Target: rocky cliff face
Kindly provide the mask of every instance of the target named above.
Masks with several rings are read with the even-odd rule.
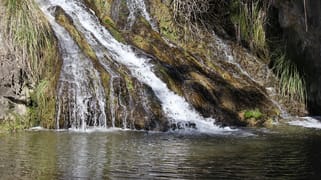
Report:
[[[280,1],[275,1],[275,6],[278,13],[278,20],[281,30],[283,30],[282,35],[286,43],[287,53],[290,57],[298,66],[305,77],[307,85],[307,102],[310,113],[314,115],[320,115],[321,113],[321,55],[320,51],[321,47],[321,2],[314,0],[285,0]]]
[[[183,97],[205,117],[214,117],[220,123],[224,125],[261,125],[271,117],[276,117],[280,112],[277,106],[271,100],[269,94],[264,87],[273,87],[273,77],[265,64],[261,63],[242,48],[233,45],[235,43],[222,41],[216,36],[212,34],[207,34],[200,40],[192,40],[182,41],[182,33],[175,26],[168,4],[158,0],[154,1],[145,1],[149,11],[153,19],[148,20],[142,12],[138,9],[135,13],[136,18],[127,18],[131,13],[126,4],[119,0],[109,1],[99,1],[100,3],[88,0],[87,3],[95,12],[100,19],[103,25],[109,29],[115,29],[121,36],[122,41],[127,42],[145,53],[153,59],[156,73],[167,85],[171,90]],[[264,119],[252,122],[245,119],[243,115],[247,110],[259,109],[266,115]],[[249,74],[242,68],[247,66],[250,70]],[[102,7],[109,7],[102,10],[101,4],[110,4]],[[157,24],[157,29],[153,26]]]

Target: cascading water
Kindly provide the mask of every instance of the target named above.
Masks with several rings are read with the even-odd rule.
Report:
[[[215,119],[209,118],[204,118],[198,113],[181,97],[172,92],[162,80],[155,75],[153,68],[150,62],[152,59],[143,58],[136,55],[131,48],[131,47],[120,43],[112,37],[112,36],[100,23],[97,17],[90,11],[84,5],[81,1],[73,0],[37,0],[45,13],[53,19],[52,15],[45,9],[56,6],[60,6],[73,20],[77,29],[82,32],[89,43],[95,38],[109,53],[113,60],[126,66],[137,79],[151,87],[155,94],[161,102],[162,108],[169,120],[174,124],[182,124],[193,123],[199,131],[204,131],[208,132],[230,130],[229,128],[220,128],[214,124]],[[56,32],[58,36],[63,36],[68,33],[61,30]],[[53,26],[57,26],[56,23],[51,22]],[[64,45],[64,39],[61,39],[62,43],[60,44]],[[47,2],[47,6],[43,3],[43,2]],[[69,38],[68,41],[72,41]],[[98,48],[94,47],[92,48],[96,49]]]
[[[129,15],[128,20],[128,24],[130,28],[131,28],[134,23],[136,19],[136,14],[139,14],[145,18],[149,23],[154,31],[158,31],[158,29],[156,25],[153,21],[151,17],[147,11],[146,5],[144,0],[127,0],[127,5],[129,9],[130,14]]]
[[[246,75],[247,77],[251,79],[251,80],[256,82],[256,80],[251,77],[248,73],[248,72],[243,69],[236,61],[231,51],[231,48],[221,39],[214,33],[213,34],[214,42],[219,51],[222,51],[217,53],[223,53],[225,57],[225,61],[236,66],[242,74]]]
[[[144,0],[127,0],[127,5],[129,9],[129,14],[128,21],[127,23],[129,27],[126,27],[130,29],[133,25],[134,24],[136,19],[136,15],[139,14],[145,18],[145,19],[150,25],[154,31],[159,32],[159,28],[153,20],[147,10],[146,5]],[[166,38],[164,37],[161,38],[171,47],[176,47],[176,45],[175,45]]]
[[[60,51],[62,56],[63,62],[62,68],[59,81],[57,99],[57,128],[60,128],[59,120],[63,117],[65,121],[70,121],[71,128],[85,130],[87,126],[103,127],[107,127],[105,109],[105,94],[101,84],[99,74],[94,68],[91,62],[81,51],[66,30],[57,24],[51,16],[48,16],[49,21],[59,41]],[[47,14],[51,14],[47,8],[43,8],[43,11]],[[43,7],[45,7],[43,3]]]

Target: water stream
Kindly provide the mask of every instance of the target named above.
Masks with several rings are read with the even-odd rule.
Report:
[[[127,0],[127,5],[129,9],[130,13],[128,19],[128,24],[130,29],[135,22],[137,14],[138,14],[144,17],[146,20],[151,26],[154,31],[158,31],[158,27],[157,26],[154,22],[147,10],[146,5],[144,0]]]
[[[98,48],[105,48],[108,52],[113,60],[126,66],[131,72],[133,76],[143,83],[144,83],[151,87],[158,98],[161,102],[162,108],[164,112],[170,121],[175,124],[179,124],[181,126],[185,126],[185,124],[193,123],[199,131],[208,132],[222,131],[231,130],[228,128],[224,129],[214,125],[215,120],[212,118],[204,118],[191,106],[187,103],[185,99],[168,89],[167,85],[153,73],[152,59],[142,58],[144,57],[138,57],[130,47],[119,42],[101,25],[98,19],[81,1],[75,0],[38,0],[39,4],[42,8],[45,14],[52,19],[53,19],[52,15],[45,9],[49,9],[55,6],[60,6],[72,19],[77,29],[82,32],[88,42],[91,43],[98,41],[91,47],[97,51],[97,44],[102,45]],[[56,31],[57,34],[62,36],[67,33],[61,31]],[[51,23],[56,26],[56,23]],[[68,41],[73,41],[69,39]]]
[[[256,79],[249,74],[239,63],[236,57],[233,55],[232,50],[232,49],[228,43],[223,40],[214,33],[213,32],[213,36],[214,42],[217,48],[217,54],[223,54],[225,59],[223,60],[229,63],[234,65],[238,69],[240,73],[244,75],[254,82],[260,84],[257,79]],[[275,91],[274,93],[275,89],[272,87],[270,87],[266,89],[272,103],[279,109],[281,113],[280,114],[281,117],[286,119],[290,118],[290,115],[289,114],[281,104],[275,100],[274,101]],[[268,72],[270,71],[267,66],[264,66],[264,71]],[[237,77],[238,77],[238,75],[234,73],[233,75]],[[251,56],[250,54],[246,54],[247,56]],[[264,77],[267,79],[268,79],[268,77]],[[252,58],[255,59],[257,58]],[[262,63],[257,63],[260,64]]]
[[[105,95],[98,72],[94,68],[91,62],[81,51],[69,35],[67,31],[55,23],[54,19],[49,17],[49,21],[59,41],[59,46],[63,61],[62,69],[59,80],[57,100],[57,128],[60,129],[59,124],[60,118],[64,117],[65,120],[72,119],[71,127],[84,130],[89,125],[99,127],[106,127],[107,123],[106,122],[105,105],[106,107],[105,99]],[[45,10],[48,14],[49,11]]]

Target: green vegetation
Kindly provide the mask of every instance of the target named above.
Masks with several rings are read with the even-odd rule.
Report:
[[[34,91],[31,95],[31,103],[28,114],[29,114],[29,120],[30,126],[37,126],[41,125],[43,127],[50,128],[54,128],[55,120],[54,116],[55,112],[55,97],[51,89],[51,85],[52,86],[48,80],[42,80],[34,90]]]
[[[18,118],[13,122],[21,122],[17,124],[24,124],[26,129],[28,126],[41,125],[49,128],[53,127],[55,108],[55,89],[60,70],[60,65],[56,40],[50,26],[40,10],[33,0],[5,0],[6,13],[5,22],[7,39],[11,42],[14,47],[15,54],[22,59],[27,66],[27,73],[32,86],[35,86],[30,98],[30,105],[27,116],[21,120],[17,120],[23,118]]]
[[[249,119],[253,118],[257,120],[258,119],[260,119],[263,115],[260,111],[259,109],[255,109],[253,110],[248,110],[244,112],[244,117],[245,119]]]
[[[15,47],[16,53],[20,55],[28,66],[30,74],[35,82],[41,79],[44,74],[44,70],[48,69],[46,66],[48,61],[47,59],[51,60],[55,57],[57,52],[55,47],[54,38],[53,34],[49,25],[39,9],[33,0],[5,0],[6,12],[6,27],[8,39],[10,39]]]
[[[266,10],[262,8],[265,7],[260,0],[254,1],[256,2],[250,1],[245,2],[237,0],[233,0],[230,6],[231,12],[231,20],[234,25],[236,33],[237,41],[239,42],[243,42],[247,43],[251,50],[262,58],[268,58],[268,52],[266,40],[265,29],[265,24],[267,23]]]
[[[86,5],[95,11],[96,14],[99,18],[104,26],[106,27],[116,40],[117,40],[124,43],[125,41],[124,37],[122,35],[118,29],[116,27],[114,22],[110,17],[111,12],[111,8],[112,0],[85,0]],[[124,2],[126,7],[126,1],[123,1],[120,3],[124,4]],[[123,18],[125,17],[121,17],[119,18]]]
[[[274,64],[273,67],[275,73],[279,78],[279,93],[284,97],[304,103],[306,98],[305,82],[296,65],[296,64],[289,59],[282,53],[280,52],[280,48],[274,48],[281,46],[283,42],[270,42],[265,35],[266,31],[265,26],[267,22],[267,18],[268,8],[269,1],[256,0],[246,1],[238,1],[234,0],[230,5],[231,12],[231,20],[235,27],[236,35],[238,42],[247,44],[252,52],[256,53],[256,55],[267,62],[271,62]]]
[[[300,102],[305,103],[306,97],[305,81],[298,70],[296,65],[291,61],[287,59],[285,54],[282,54],[277,56],[274,60],[274,64],[273,68],[275,72],[279,78],[279,91],[282,96],[287,97],[291,100],[296,100]]]
[[[11,116],[10,119],[7,119],[0,122],[0,133],[5,132],[14,132],[25,129],[25,128],[29,127],[29,125],[25,120],[24,121],[25,117],[13,112],[11,112],[10,115]]]
[[[117,28],[116,28],[114,23],[111,18],[107,17],[105,17],[103,23],[103,24],[109,31],[116,40],[123,43],[126,42],[122,35]]]

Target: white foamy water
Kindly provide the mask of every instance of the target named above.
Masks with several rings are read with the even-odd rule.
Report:
[[[59,130],[59,119],[62,112],[66,113],[67,110],[69,117],[65,117],[65,119],[70,119],[72,128],[85,130],[90,122],[92,126],[101,127],[107,127],[105,109],[105,94],[100,80],[100,76],[93,66],[92,62],[82,53],[80,49],[66,30],[56,23],[50,12],[48,9],[49,5],[44,2],[41,5],[43,12],[48,15],[48,19],[59,41],[60,51],[63,61],[58,87],[57,108],[57,127]],[[66,103],[68,104],[66,108]]]
[[[31,131],[44,131],[48,130],[40,126],[35,126],[37,127],[32,127],[27,130]]]
[[[97,17],[83,5],[80,1],[74,0],[38,0],[38,2],[47,2],[47,7],[42,3],[39,4],[45,9],[51,6],[61,6],[65,11],[74,21],[77,29],[81,31],[87,31],[84,34],[89,43],[94,38],[105,48],[106,48],[111,55],[112,59],[126,66],[131,71],[132,75],[142,82],[146,84],[152,88],[154,92],[161,102],[162,108],[169,120],[173,123],[186,123],[190,122],[195,123],[198,130],[204,132],[217,132],[231,130],[230,128],[221,128],[213,124],[216,121],[212,118],[204,118],[192,107],[186,102],[186,100],[168,89],[167,85],[159,78],[155,75],[151,62],[150,64],[151,59],[147,59],[137,56],[131,48],[132,47],[122,44],[112,37],[112,36],[100,23]],[[52,16],[48,12],[44,11],[48,16]],[[59,34],[66,32],[55,32]]]
[[[122,131],[122,132],[124,131],[128,131],[128,129],[117,128],[111,127],[112,128],[94,127],[89,127],[84,130],[76,128],[72,128],[68,129],[69,132],[84,133],[97,133],[101,132],[106,133],[115,132]]]
[[[243,69],[240,65],[235,59],[231,50],[231,47],[225,42],[214,33],[213,34],[214,42],[218,48],[219,51],[222,51],[218,53],[220,53],[224,54],[225,58],[225,62],[226,61],[231,64],[235,65],[239,70],[241,73],[245,75],[253,81],[256,82],[256,80],[251,77],[246,70]]]
[[[312,128],[321,129],[321,121],[317,119],[321,119],[321,117],[303,117],[301,118],[300,119],[300,120],[289,121],[288,124],[296,126],[299,126],[308,128]]]

